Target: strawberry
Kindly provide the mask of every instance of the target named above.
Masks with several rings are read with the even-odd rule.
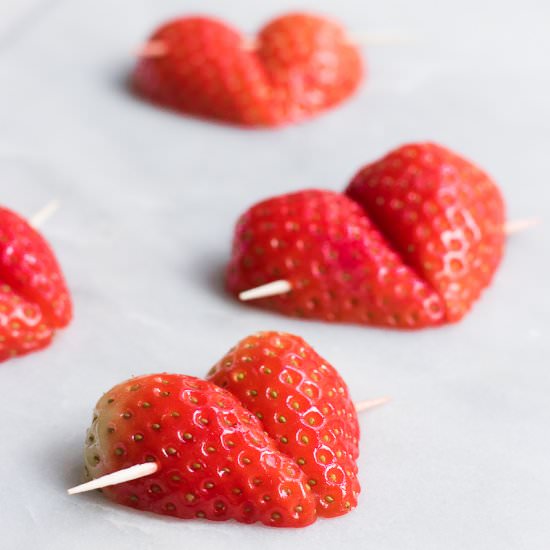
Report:
[[[302,527],[316,520],[316,503],[305,475],[291,458],[278,451],[275,444],[265,432],[261,421],[243,407],[233,395],[209,382],[178,374],[159,374],[138,377],[115,386],[101,398],[96,407],[91,427],[88,431],[85,458],[87,475],[93,478],[148,461],[155,461],[160,467],[154,475],[103,489],[106,495],[119,503],[143,510],[184,518],[231,519],[247,523],[259,521],[270,526]]]
[[[4,208],[0,208],[0,361],[46,347],[50,342],[56,329],[64,327],[70,322],[72,315],[72,303],[63,276],[53,253],[49,246],[40,234],[18,215]]]
[[[255,41],[248,40],[237,31],[222,22],[206,17],[185,17],[166,23],[153,34],[150,43],[161,44],[162,55],[141,56],[133,75],[133,87],[137,93],[154,102],[187,114],[214,119],[245,126],[275,126],[298,121],[308,118],[343,101],[353,93],[361,81],[362,69],[360,55],[357,49],[349,43],[342,28],[330,20],[312,15],[297,13],[283,16],[268,24],[259,34]]]
[[[405,264],[411,267],[441,298],[445,306],[445,322],[459,321],[478,298],[482,290],[489,285],[502,257],[505,238],[503,230],[505,219],[504,203],[499,189],[489,176],[473,164],[441,146],[431,143],[403,145],[380,160],[364,167],[354,178],[346,191],[347,195],[359,203],[370,219],[384,235]]]
[[[357,466],[359,429],[356,412],[345,383],[333,367],[313,350],[302,338],[289,334],[273,332],[261,332],[244,339],[213,367],[207,379],[231,392],[243,405],[260,419],[266,431],[276,443],[278,450],[294,459],[307,477],[307,481],[317,498],[317,512],[319,516],[331,517],[343,514],[356,506],[360,488],[357,478]]]
[[[290,315],[306,318],[413,328],[441,323],[444,318],[444,307],[440,298],[396,253],[382,234],[368,218],[359,205],[344,195],[328,191],[308,190],[269,199],[250,208],[240,219],[236,227],[231,260],[227,272],[227,288],[236,295],[241,291],[279,279],[287,279],[293,288],[289,293],[254,301],[259,305]]]
[[[330,321],[342,321],[405,328],[421,328],[460,320],[490,283],[502,256],[504,245],[503,225],[505,220],[503,199],[495,183],[479,168],[443,147],[428,143],[404,146],[362,169],[351,182],[345,196],[327,191],[304,191],[269,199],[250,208],[237,223],[227,275],[227,289],[234,294],[279,279],[287,280],[292,287],[289,293],[254,301],[259,305],[290,315]]]

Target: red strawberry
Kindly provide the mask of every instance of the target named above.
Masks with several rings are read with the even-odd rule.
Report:
[[[289,281],[292,289],[290,293],[255,301],[259,305],[290,315],[333,321],[342,321],[407,328],[418,328],[460,320],[490,283],[502,256],[504,244],[504,204],[498,188],[486,174],[472,164],[440,146],[432,144],[403,146],[360,171],[348,188],[345,196],[326,191],[305,191],[269,199],[252,207],[242,216],[237,225],[227,277],[228,290],[234,294],[281,278]]]
[[[234,519],[248,523],[260,521],[266,525],[296,527],[305,526],[316,520],[315,499],[307,483],[307,478],[293,460],[277,450],[275,444],[265,433],[261,422],[240,404],[234,396],[214,384],[184,375],[159,374],[139,377],[117,385],[103,396],[97,404],[91,428],[88,432],[85,458],[88,475],[93,478],[148,461],[155,461],[161,467],[156,473],[147,477],[103,489],[104,493],[117,502],[143,510],[185,518],[195,517],[216,520]]]
[[[381,159],[363,168],[349,185],[346,194],[360,204],[368,216],[400,255],[404,263],[409,266],[440,295],[445,305],[445,321],[450,322],[460,320],[479,296],[482,290],[489,285],[502,257],[505,239],[503,229],[505,219],[504,204],[500,191],[488,175],[471,163],[443,147],[430,143],[404,145]]]
[[[164,51],[162,55],[141,57],[133,75],[134,88],[138,93],[155,102],[188,114],[215,119],[246,126],[275,126],[308,118],[343,101],[355,91],[361,79],[362,70],[359,51],[347,40],[342,28],[330,20],[306,14],[289,14],[278,19],[265,26],[254,45],[237,31],[219,21],[204,17],[188,17],[175,20],[164,25],[153,34],[150,43],[161,44]]]
[[[50,342],[56,329],[64,327],[70,322],[72,314],[71,300],[63,276],[52,251],[42,236],[18,215],[4,208],[0,208],[0,361],[46,347]]]
[[[357,478],[357,466],[359,429],[356,412],[345,383],[333,367],[316,353],[302,338],[289,334],[273,332],[262,332],[244,339],[213,367],[207,379],[231,392],[241,403],[261,420],[266,431],[276,443],[279,450],[295,460],[307,477],[308,483],[318,498],[317,513],[321,516],[330,517],[344,514],[356,506],[360,488]]]
[[[359,205],[344,195],[328,191],[310,190],[268,199],[254,206],[242,216],[236,227],[232,256],[227,275],[227,289],[236,294],[247,289],[279,279],[285,279],[291,282],[292,291],[286,294],[255,301],[259,305],[273,309],[285,314],[308,318],[414,328],[441,323],[444,315],[444,307],[440,298],[413,270],[406,265],[380,232],[368,219]]]

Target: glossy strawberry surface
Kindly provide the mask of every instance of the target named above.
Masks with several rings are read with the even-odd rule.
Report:
[[[108,497],[122,504],[147,511],[184,518],[204,518],[218,521],[232,519],[247,523],[257,522],[280,527],[300,527],[312,523],[316,517],[316,500],[307,482],[307,477],[290,457],[277,450],[275,442],[266,434],[260,420],[241,405],[233,395],[210,382],[179,374],[160,374],[135,378],[118,385],[106,393],[97,404],[92,424],[87,436],[85,458],[87,475],[94,478],[130,466],[150,461],[156,462],[160,468],[156,473],[145,478],[102,489]]]
[[[223,22],[207,17],[185,17],[166,23],[151,36],[150,43],[161,47],[161,54],[141,56],[132,78],[134,88],[139,94],[154,102],[188,114],[246,126],[276,126],[306,119],[340,103],[351,95],[358,86],[362,76],[362,65],[359,52],[346,36],[342,28],[331,20],[304,13],[295,13],[280,17],[267,25],[256,38],[246,37]]]
[[[502,257],[505,237],[503,229],[505,218],[503,198],[494,182],[476,166],[441,146],[428,143],[403,146],[380,160],[363,168],[352,181],[344,195],[328,191],[308,190],[272,198],[253,206],[238,220],[227,275],[227,288],[233,294],[280,279],[290,281],[291,291],[282,295],[256,300],[252,303],[290,315],[321,320],[351,322],[401,328],[421,328],[460,320],[490,283]]]
[[[357,467],[359,428],[356,412],[345,383],[335,369],[321,357],[301,337],[279,332],[261,332],[245,338],[214,366],[207,379],[231,392],[243,405],[260,419],[266,431],[275,442],[279,450],[295,460],[307,477],[307,481],[317,498],[317,511],[319,516],[331,517],[343,514],[356,506],[360,487],[357,478]]]
[[[71,299],[63,275],[51,249],[43,237],[22,218],[13,212],[4,208],[0,208],[0,361],[43,348],[49,344],[56,329],[64,327],[70,322],[72,315]]]

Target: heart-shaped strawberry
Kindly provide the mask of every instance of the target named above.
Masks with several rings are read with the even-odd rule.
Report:
[[[241,218],[236,227],[232,255],[227,274],[227,288],[234,294],[277,280],[287,281],[290,292],[257,300],[257,304],[286,314],[308,318],[407,328],[420,328],[459,320],[468,311],[483,289],[489,284],[502,256],[504,241],[504,205],[498,188],[486,174],[469,162],[439,146],[430,143],[405,146],[360,171],[348,188],[346,196],[327,191],[303,191],[266,200],[252,207]]]
[[[22,218],[13,212],[4,208],[0,208],[0,361],[46,347],[50,342],[56,329],[64,327],[70,322],[72,315],[71,299],[59,266],[51,249],[42,236]]]
[[[357,48],[350,43],[341,27],[332,21],[312,15],[297,13],[283,16],[268,24],[259,34],[256,40],[250,40],[222,22],[207,17],[188,17],[175,20],[164,25],[153,34],[150,43],[160,47],[160,53],[141,56],[133,76],[134,89],[141,95],[155,102],[188,114],[215,119],[246,126],[276,126],[308,118],[343,101],[355,91],[362,77],[362,62]]]
[[[152,462],[152,475],[103,488],[104,494],[117,502],[143,510],[184,518],[231,519],[248,523],[259,521],[267,525],[297,527],[311,524],[318,515],[329,517],[344,514],[356,506],[359,484],[356,478],[359,430],[356,413],[345,384],[333,367],[319,356],[298,336],[270,332],[255,334],[242,341],[212,369],[209,382],[178,374],[161,374],[137,377],[111,388],[98,402],[86,441],[85,460],[87,477],[91,479]]]

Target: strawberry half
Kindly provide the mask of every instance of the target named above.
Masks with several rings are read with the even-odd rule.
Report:
[[[307,477],[307,482],[317,497],[317,512],[319,516],[331,517],[343,514],[355,507],[360,489],[357,474],[359,428],[356,412],[345,383],[333,367],[321,357],[300,337],[279,332],[263,332],[246,337],[212,368],[208,379],[236,396],[243,405],[260,419],[266,431],[275,442],[279,451],[295,460]]]
[[[253,303],[290,315],[322,320],[352,322],[399,328],[419,328],[457,321],[469,310],[484,288],[489,285],[502,257],[504,245],[504,204],[497,186],[483,171],[445,148],[428,143],[404,146],[361,170],[348,187],[346,196],[327,191],[303,191],[266,200],[250,208],[237,223],[227,275],[227,289],[234,294],[281,278],[290,282],[292,290],[286,294],[257,300]]]
[[[263,424],[228,392],[211,383],[188,376],[173,374],[160,374],[135,378],[118,385],[105,394],[97,404],[91,428],[88,432],[85,458],[87,475],[93,478],[148,461],[155,461],[161,467],[156,473],[144,478],[103,489],[107,496],[119,503],[143,510],[183,518],[204,518],[218,521],[232,519],[247,523],[259,521],[269,526],[300,527],[312,523],[316,517],[316,505],[305,475],[291,458],[278,451],[275,444],[264,431]]]
[[[161,374],[137,377],[117,385],[101,398],[95,409],[92,424],[87,434],[85,454],[86,476],[92,479],[146,462],[155,462],[159,468],[154,474],[103,489],[106,495],[117,502],[143,510],[184,518],[231,519],[247,523],[259,521],[267,525],[281,527],[300,527],[312,523],[318,516],[331,517],[344,514],[355,507],[360,489],[357,474],[359,428],[355,409],[344,382],[333,367],[316,353],[304,340],[294,335],[275,332],[261,332],[245,338],[211,369],[208,381],[177,374]]]
[[[162,26],[151,36],[151,43],[160,44],[163,51],[160,55],[141,57],[133,73],[133,86],[137,93],[152,101],[187,114],[214,119],[245,126],[275,126],[303,120],[340,103],[350,96],[358,86],[362,76],[362,66],[359,52],[349,41],[341,27],[328,19],[302,13],[284,15],[268,24],[259,34],[256,40],[252,41],[224,23],[207,17],[189,17],[177,19]]]
[[[499,189],[489,176],[475,165],[445,148],[432,143],[403,145],[380,160],[364,167],[354,178],[346,191],[347,195],[359,203],[373,223],[378,227],[401,257],[403,262],[409,266],[440,295],[445,305],[445,322],[459,321],[478,298],[482,290],[489,285],[502,257],[505,239],[503,228],[505,221],[504,203]]]
[[[56,329],[65,327],[70,321],[72,316],[72,306],[69,293],[59,266],[51,249],[43,237],[22,218],[13,212],[4,208],[0,208],[0,361],[46,347],[50,342]]]

